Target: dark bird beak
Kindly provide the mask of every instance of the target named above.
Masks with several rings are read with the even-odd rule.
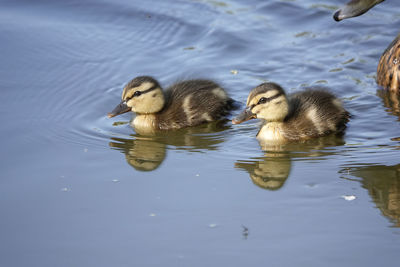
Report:
[[[248,121],[248,120],[256,118],[256,114],[252,113],[251,111],[251,107],[246,107],[246,109],[242,111],[239,115],[232,120],[232,123],[235,124],[239,124],[243,122]]]
[[[113,109],[107,116],[110,118],[111,118],[118,115],[131,111],[131,108],[127,106],[126,101],[124,100]]]
[[[384,1],[385,0],[352,0],[349,2],[334,13],[333,17],[335,21],[340,21],[344,19],[350,18],[362,15],[377,4],[378,4]]]

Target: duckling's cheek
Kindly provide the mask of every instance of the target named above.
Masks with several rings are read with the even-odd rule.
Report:
[[[126,105],[131,108],[135,106],[134,103],[135,101],[132,99],[128,101],[127,100]]]

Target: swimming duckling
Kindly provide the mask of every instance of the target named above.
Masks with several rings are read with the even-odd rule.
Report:
[[[252,90],[249,95],[247,100],[246,109],[240,114],[232,120],[232,124],[238,124],[251,119],[256,118],[264,120],[260,130],[257,135],[258,140],[268,142],[283,142],[304,140],[329,134],[334,133],[338,134],[343,133],[349,118],[349,114],[342,106],[341,101],[329,92],[322,90],[308,90],[292,94],[287,96],[284,91],[278,84],[272,83],[263,83]]]
[[[233,101],[221,87],[213,81],[205,80],[189,80],[176,83],[163,91],[160,85],[154,78],[147,76],[139,76],[130,81],[124,88],[122,95],[122,101],[112,112],[107,114],[110,118],[129,111],[135,112],[136,116],[131,124],[138,133],[151,133],[160,130],[169,130],[198,125],[207,122],[219,120],[226,116],[233,107]]]
[[[377,69],[377,84],[389,90],[394,91],[400,92],[400,72],[399,68],[400,64],[400,33],[386,49],[382,55],[379,61]],[[337,21],[358,16],[363,14],[376,5],[384,1],[385,0],[352,0],[337,11],[335,13],[333,17]]]

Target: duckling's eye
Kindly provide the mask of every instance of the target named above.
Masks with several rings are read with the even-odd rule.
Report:
[[[267,102],[267,98],[263,97],[261,98],[260,98],[257,104],[263,104]]]
[[[137,97],[141,95],[142,94],[141,91],[135,91],[133,95],[133,97]]]

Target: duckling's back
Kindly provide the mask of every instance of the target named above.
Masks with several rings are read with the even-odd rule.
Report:
[[[349,118],[349,114],[343,107],[340,100],[330,93],[326,91],[312,89],[290,95],[288,97],[290,109],[288,116],[285,119],[282,133],[288,140],[295,140],[306,139],[326,135],[332,133],[342,133],[345,129]]]
[[[219,120],[228,115],[233,106],[233,101],[221,87],[213,81],[205,80],[190,80],[177,83],[165,90],[165,96],[166,100],[164,108],[156,115],[157,124],[160,130],[165,130],[198,125],[205,122],[209,122]]]

